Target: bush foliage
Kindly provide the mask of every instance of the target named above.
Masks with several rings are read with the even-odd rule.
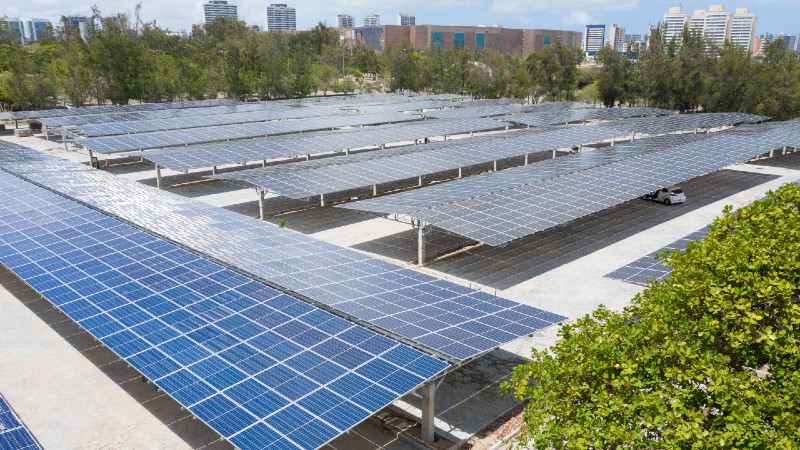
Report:
[[[650,284],[623,312],[614,312],[602,307],[560,330],[560,340],[548,351],[534,351],[529,362],[516,368],[510,382],[503,385],[503,392],[528,402],[524,410],[525,426],[521,441],[535,448],[741,448],[786,449],[800,446],[800,243],[800,187],[792,183],[735,212],[728,206],[705,238],[690,244],[684,253],[674,252],[665,255],[667,264],[675,269],[666,280]]]

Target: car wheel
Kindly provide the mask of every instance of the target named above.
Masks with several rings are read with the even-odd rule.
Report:
[[[671,201],[668,197],[666,200],[665,198],[663,202],[666,206],[670,206],[671,205]]]

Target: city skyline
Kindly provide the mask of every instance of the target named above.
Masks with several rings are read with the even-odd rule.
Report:
[[[717,1],[575,0],[556,2],[537,0],[437,0],[433,2],[414,0],[403,0],[388,6],[379,6],[363,0],[326,2],[322,4],[307,0],[288,2],[297,11],[297,30],[306,30],[321,22],[335,28],[338,14],[348,14],[356,18],[357,25],[365,15],[374,14],[393,19],[401,12],[416,16],[416,24],[480,26],[500,25],[511,28],[553,28],[578,31],[584,31],[586,24],[605,24],[608,30],[612,23],[624,27],[627,33],[645,34],[649,26],[661,22],[669,7],[682,4],[683,11],[691,15],[695,9],[708,9],[711,4],[722,4],[728,12],[745,7],[758,17],[757,34],[786,32],[792,34],[800,32],[793,18],[800,14],[800,4],[765,0],[738,1],[734,3]],[[182,29],[190,30],[192,24],[203,24],[203,0],[176,0],[167,4],[149,3],[145,0],[142,4],[141,18],[146,24],[155,20],[158,26],[175,31]],[[46,18],[57,24],[61,15],[91,15],[91,6],[80,0],[68,0],[54,3],[49,0],[32,0],[28,2],[2,6],[0,15],[26,20],[32,18]],[[265,25],[267,1],[240,0],[228,2],[237,5],[239,18],[249,24]],[[126,13],[132,15],[136,3],[120,0],[96,2],[102,14]]]

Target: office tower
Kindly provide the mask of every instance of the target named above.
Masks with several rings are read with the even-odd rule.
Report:
[[[380,16],[377,14],[371,14],[364,17],[364,27],[375,27],[380,26]]]
[[[415,16],[403,13],[398,13],[397,16],[397,25],[401,26],[414,25],[415,25]]]
[[[354,17],[346,14],[338,14],[337,17],[337,24],[338,28],[354,28]]]
[[[608,44],[614,49],[618,52],[626,52],[627,50],[624,39],[625,37],[625,31],[624,27],[621,27],[616,24],[612,24],[610,30]]]
[[[210,0],[209,2],[203,5],[205,22],[207,24],[219,17],[227,17],[238,18],[237,11],[237,6],[232,4],[228,4],[227,0]]]
[[[267,31],[277,31],[279,32],[296,31],[296,11],[294,7],[290,7],[286,4],[272,4],[267,7]]]
[[[51,22],[47,19],[31,19],[26,22],[27,34],[26,38],[28,42],[41,41],[47,38],[51,32],[52,28]]]
[[[25,44],[25,37],[23,23],[19,18],[0,18],[0,27],[4,32],[9,34],[13,38],[19,40],[20,44]]]
[[[605,25],[599,25],[586,25],[584,36],[584,51],[587,55],[592,56],[603,47],[605,40]]]

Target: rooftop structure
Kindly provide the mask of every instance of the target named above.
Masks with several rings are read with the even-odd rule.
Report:
[[[2,30],[3,34],[7,33],[15,39],[18,39],[21,44],[25,44],[25,35],[24,31],[23,22],[18,18],[0,18],[0,30]]]
[[[52,31],[52,23],[47,19],[38,19],[34,18],[26,21],[26,40],[29,42],[41,41],[47,38]]]

